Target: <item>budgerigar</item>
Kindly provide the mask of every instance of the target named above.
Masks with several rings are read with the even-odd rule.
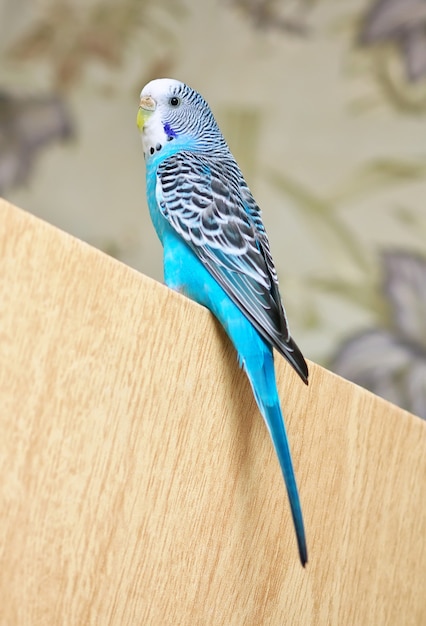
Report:
[[[182,82],[171,79],[157,79],[148,83],[141,92],[137,121],[141,134],[146,167],[147,196],[150,215],[164,249],[164,277],[167,285],[210,309],[223,326],[235,347],[240,364],[247,374],[258,406],[266,423],[282,469],[290,503],[302,566],[308,561],[304,525],[298,491],[276,385],[273,356],[273,346],[286,358],[307,385],[308,369],[301,352],[291,337],[280,295],[277,277],[260,211],[226,142],[208,105],[201,95]]]

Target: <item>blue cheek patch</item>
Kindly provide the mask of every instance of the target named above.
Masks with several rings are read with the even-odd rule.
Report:
[[[164,130],[167,135],[168,138],[175,138],[177,137],[177,133],[173,130],[169,124],[170,123],[166,123],[165,125],[164,123]]]

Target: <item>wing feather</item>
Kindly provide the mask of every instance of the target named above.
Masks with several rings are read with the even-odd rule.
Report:
[[[204,155],[185,150],[167,158],[157,168],[157,198],[161,213],[188,244],[229,296],[250,320],[267,342],[273,345],[291,364],[306,384],[308,377],[308,369],[302,354],[290,335],[285,312],[281,300],[276,272],[270,251],[269,242],[262,222],[260,210],[248,188],[232,155],[223,153]]]

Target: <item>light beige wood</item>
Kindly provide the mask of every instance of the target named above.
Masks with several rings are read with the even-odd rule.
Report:
[[[311,363],[310,388],[305,387],[280,356],[276,358],[280,390],[304,511],[310,559],[305,571],[299,563],[293,528],[279,467],[244,374],[238,369],[233,348],[209,312],[113,259],[8,204],[0,202],[0,624],[9,626],[92,625],[330,625],[426,625],[426,423]]]

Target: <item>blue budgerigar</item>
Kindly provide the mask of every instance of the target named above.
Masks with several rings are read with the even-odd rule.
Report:
[[[153,223],[164,248],[164,277],[167,285],[210,309],[223,326],[237,350],[239,362],[248,376],[256,401],[268,428],[278,457],[286,485],[296,532],[300,557],[303,567],[308,560],[302,511],[276,384],[273,356],[275,347],[288,361],[307,385],[308,369],[301,352],[291,337],[280,295],[277,277],[260,211],[223,137],[208,105],[201,95],[182,82],[170,79],[158,79],[150,82],[142,89],[137,118],[145,156],[148,206]]]

